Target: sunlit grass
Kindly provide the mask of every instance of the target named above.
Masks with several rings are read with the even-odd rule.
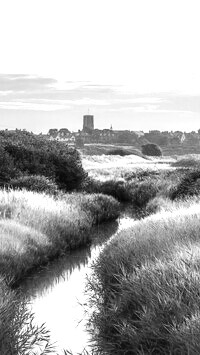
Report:
[[[0,190],[0,211],[1,215],[0,224],[1,237],[0,248],[1,261],[0,259],[1,270],[9,278],[10,282],[15,282],[22,277],[30,269],[46,262],[50,259],[56,256],[61,255],[68,250],[72,250],[88,243],[91,239],[91,229],[94,224],[111,219],[116,219],[119,215],[119,204],[113,198],[99,194],[88,195],[78,194],[65,194],[55,198],[45,194],[41,194],[24,190],[20,191],[12,191]]]
[[[93,338],[100,351],[111,354],[120,354],[124,353],[131,354],[176,354],[200,354],[199,338],[200,334],[200,294],[199,290],[200,280],[200,206],[198,201],[195,202],[191,200],[171,204],[170,208],[145,219],[135,223],[133,227],[120,233],[106,246],[94,267],[94,274],[90,283],[91,301],[96,308],[92,319],[94,327],[98,331],[93,332]]]
[[[82,156],[82,163],[84,168],[88,173],[90,177],[103,181],[111,179],[116,179],[123,178],[125,174],[139,169],[146,170],[158,170],[163,169],[170,168],[170,164],[174,159],[164,159],[166,158],[158,159],[152,159],[147,160],[141,157],[135,155],[125,156],[126,157],[118,156],[101,155],[97,156]]]

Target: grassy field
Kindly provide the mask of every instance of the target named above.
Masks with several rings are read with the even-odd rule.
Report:
[[[90,177],[103,181],[109,180],[114,178],[115,179],[123,178],[125,174],[139,170],[155,170],[159,171],[160,170],[169,169],[170,164],[176,161],[176,159],[168,157],[162,158],[148,158],[148,160],[140,156],[134,155],[121,156],[117,155],[118,156],[104,155],[97,155],[91,156],[83,155],[82,158],[82,163],[85,170],[86,170]]]
[[[80,149],[80,152],[84,155],[92,155],[90,156],[99,155],[105,155],[111,153],[116,150],[122,150],[126,152],[126,154],[130,154],[138,156],[143,157],[143,154],[142,154],[140,149],[137,148],[126,144],[122,145],[118,144],[106,144],[100,143],[98,144],[86,144],[85,143],[84,148]]]

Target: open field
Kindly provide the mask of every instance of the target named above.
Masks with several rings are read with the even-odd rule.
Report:
[[[95,156],[83,155],[82,160],[83,168],[87,171],[90,176],[99,180],[107,180],[113,178],[119,178],[123,177],[125,173],[131,172],[136,169],[151,170],[170,169],[170,164],[176,161],[176,159],[168,157],[162,158],[150,158],[146,159],[140,156],[134,155],[128,155],[123,157],[118,155],[93,155]]]
[[[143,157],[143,155],[141,152],[141,150],[133,146],[128,145],[124,144],[118,145],[120,144],[105,144],[101,143],[97,144],[93,143],[94,144],[85,144],[83,149],[82,147],[80,150],[83,155],[92,155],[90,156],[98,155],[106,155],[115,150],[120,150],[122,149],[126,151],[128,155],[129,154],[130,154],[138,156]]]

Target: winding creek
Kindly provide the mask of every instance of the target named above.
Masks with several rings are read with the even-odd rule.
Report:
[[[65,349],[72,351],[73,354],[79,353],[88,348],[89,334],[86,330],[87,317],[89,313],[86,304],[87,300],[84,292],[87,279],[91,272],[91,265],[97,257],[107,241],[120,231],[126,229],[135,223],[135,218],[125,210],[119,219],[114,222],[104,224],[95,228],[93,232],[93,241],[92,245],[85,247],[66,255],[60,259],[53,262],[34,275],[27,278],[21,287],[22,292],[25,294],[30,303],[31,310],[35,315],[35,323],[39,325],[45,323],[46,328],[51,332],[51,342],[55,344],[55,349],[57,353],[62,354],[62,350]]]

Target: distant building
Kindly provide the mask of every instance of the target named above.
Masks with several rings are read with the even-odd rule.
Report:
[[[94,130],[94,116],[92,115],[84,115],[83,118],[83,130],[85,131],[90,130]]]

